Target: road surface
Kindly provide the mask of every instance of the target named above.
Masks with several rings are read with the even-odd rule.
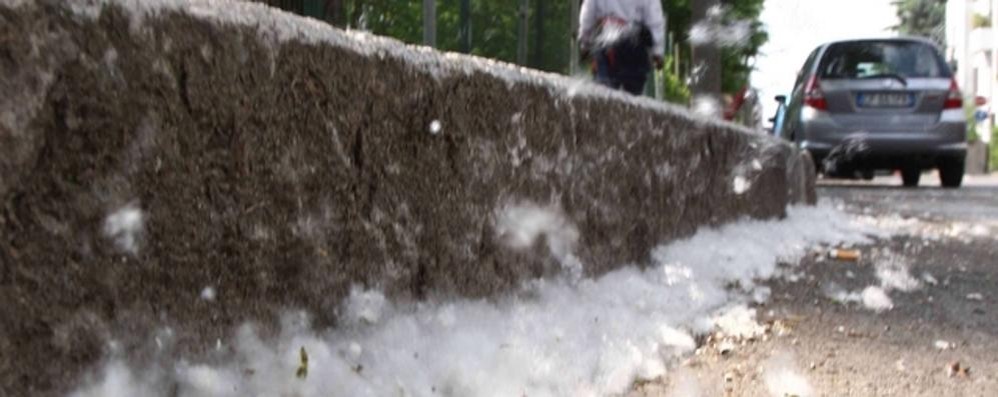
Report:
[[[969,177],[965,187],[958,190],[940,189],[936,177],[927,174],[922,181],[931,186],[915,189],[901,189],[899,177],[882,177],[870,182],[822,181],[818,196],[838,202],[844,210],[894,231],[894,235],[857,248],[863,256],[857,261],[827,259],[828,249],[814,252],[799,262],[800,277],[794,281],[783,279],[770,282],[773,298],[757,308],[760,322],[769,326],[768,333],[749,341],[722,341],[706,338],[697,354],[682,363],[665,378],[636,385],[632,396],[894,396],[998,396],[998,177]],[[835,293],[860,292],[875,286],[884,289],[894,308],[877,312],[860,302],[837,302]],[[905,268],[907,273],[890,271]]]

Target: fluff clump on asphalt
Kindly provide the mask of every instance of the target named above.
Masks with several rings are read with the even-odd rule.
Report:
[[[151,364],[123,366],[114,358],[92,378],[82,383],[74,396],[83,397],[113,395],[167,396],[177,389],[179,396],[297,395],[305,397],[326,395],[330,389],[350,396],[429,395],[492,396],[503,395],[554,396],[601,396],[626,392],[636,379],[649,379],[664,375],[671,363],[695,349],[694,335],[726,327],[734,333],[753,333],[754,313],[744,305],[753,298],[756,280],[777,276],[777,261],[802,257],[814,244],[859,243],[863,234],[846,216],[824,205],[812,208],[790,208],[786,219],[775,221],[746,220],[718,228],[703,229],[691,237],[655,248],[647,268],[627,266],[595,278],[557,278],[532,280],[510,296],[492,300],[460,300],[417,304],[393,302],[378,291],[355,287],[340,310],[344,321],[338,328],[316,331],[299,316],[289,316],[276,338],[262,338],[252,325],[243,325],[226,345],[232,349],[231,357],[208,364],[182,360],[161,371]],[[550,217],[550,213],[533,208],[514,213],[525,225],[534,225],[533,217]],[[553,230],[530,226],[512,237],[521,242]],[[790,390],[801,390],[793,372],[776,372]],[[297,377],[303,348],[308,354],[308,377]]]
[[[836,285],[825,286],[825,296],[834,301],[845,304],[848,303],[860,303],[867,309],[877,312],[887,311],[893,309],[894,305],[892,300],[887,293],[885,289],[878,286],[869,286],[860,291],[848,291]]]
[[[875,252],[873,253],[874,261],[874,273],[880,285],[870,285],[859,291],[848,291],[835,284],[825,285],[824,292],[826,297],[840,303],[860,303],[867,309],[878,312],[894,309],[894,304],[888,293],[893,291],[906,292],[915,291],[923,287],[923,283],[910,274],[910,266],[907,258],[889,251]],[[928,284],[933,284],[937,281],[927,273],[923,277]]]
[[[809,382],[796,368],[793,357],[787,353],[777,353],[763,364],[763,376],[765,384],[772,397],[785,397],[789,396],[806,397],[810,397],[815,395],[814,391]]]
[[[723,336],[740,339],[752,338],[761,335],[765,332],[765,328],[756,322],[756,310],[749,308],[742,304],[728,308],[722,309],[714,319],[714,325]]]
[[[694,374],[687,369],[680,368],[672,377],[673,383],[666,395],[672,397],[706,397],[699,382],[695,374]]]
[[[861,301],[865,307],[876,312],[880,312],[893,309],[894,305],[892,300],[883,288],[875,286],[869,286],[862,291],[861,296]]]
[[[895,290],[905,292],[911,292],[920,289],[922,286],[921,282],[910,274],[910,267],[909,260],[902,255],[894,253],[889,250],[875,252],[875,274],[884,290],[889,291]]]
[[[365,290],[355,286],[351,290],[345,304],[346,312],[344,319],[351,324],[375,324],[379,322],[389,305],[385,296],[378,291]]]

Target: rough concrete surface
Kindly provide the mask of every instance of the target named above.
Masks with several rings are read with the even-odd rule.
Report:
[[[295,307],[315,314],[317,326],[335,324],[337,306],[352,284],[383,289],[396,299],[439,299],[451,296],[489,297],[518,285],[524,280],[557,271],[559,265],[540,243],[532,250],[509,250],[494,225],[506,207],[529,202],[563,215],[580,233],[573,252],[591,276],[624,264],[644,262],[654,245],[741,217],[780,217],[789,202],[814,201],[812,162],[773,139],[589,88],[598,95],[566,93],[566,79],[534,74],[516,82],[474,68],[465,73],[435,73],[395,55],[360,54],[349,46],[263,36],[262,5],[193,1],[193,6],[256,10],[247,23],[215,23],[181,6],[138,17],[119,5],[139,2],[0,1],[0,206],[0,395],[41,395],[63,393],[85,369],[107,353],[107,340],[116,339],[126,351],[140,349],[132,340],[167,325],[175,330],[182,354],[194,355],[244,321],[272,322],[281,311]],[[446,62],[483,62],[399,46],[401,51]],[[217,290],[216,304],[206,305],[198,296],[209,285]],[[348,43],[351,37],[313,23],[309,27]],[[521,73],[513,66],[493,65],[507,75]]]

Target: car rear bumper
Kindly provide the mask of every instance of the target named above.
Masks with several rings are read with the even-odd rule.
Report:
[[[826,154],[843,145],[857,145],[856,154],[866,156],[889,155],[924,155],[957,156],[965,155],[967,148],[967,141],[955,142],[927,137],[915,137],[899,135],[897,136],[857,136],[833,142],[812,140],[805,140],[798,144],[800,148],[808,150],[813,154],[818,153]]]
[[[824,172],[829,168],[829,164],[836,164],[841,171],[870,169],[875,170],[888,169],[893,170],[914,167],[924,169],[937,168],[942,161],[949,160],[963,159],[966,154],[966,144],[961,148],[938,147],[931,150],[908,152],[868,152],[852,156],[839,157],[831,150],[808,148],[808,152],[812,155],[817,170]]]
[[[842,128],[829,119],[823,121],[804,123],[804,131],[798,142],[799,147],[808,151],[812,154],[819,169],[823,168],[824,163],[831,161],[850,165],[854,168],[900,168],[914,166],[925,168],[935,167],[941,159],[962,158],[966,155],[967,148],[966,137],[966,124],[962,122],[940,122],[921,129],[905,131],[859,131]]]

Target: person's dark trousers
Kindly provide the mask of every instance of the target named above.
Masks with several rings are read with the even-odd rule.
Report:
[[[634,95],[640,95],[644,92],[644,88],[651,66],[648,48],[640,44],[636,44],[626,39],[623,43],[595,52],[594,57],[596,70],[595,77],[596,82],[614,89],[622,89]]]

